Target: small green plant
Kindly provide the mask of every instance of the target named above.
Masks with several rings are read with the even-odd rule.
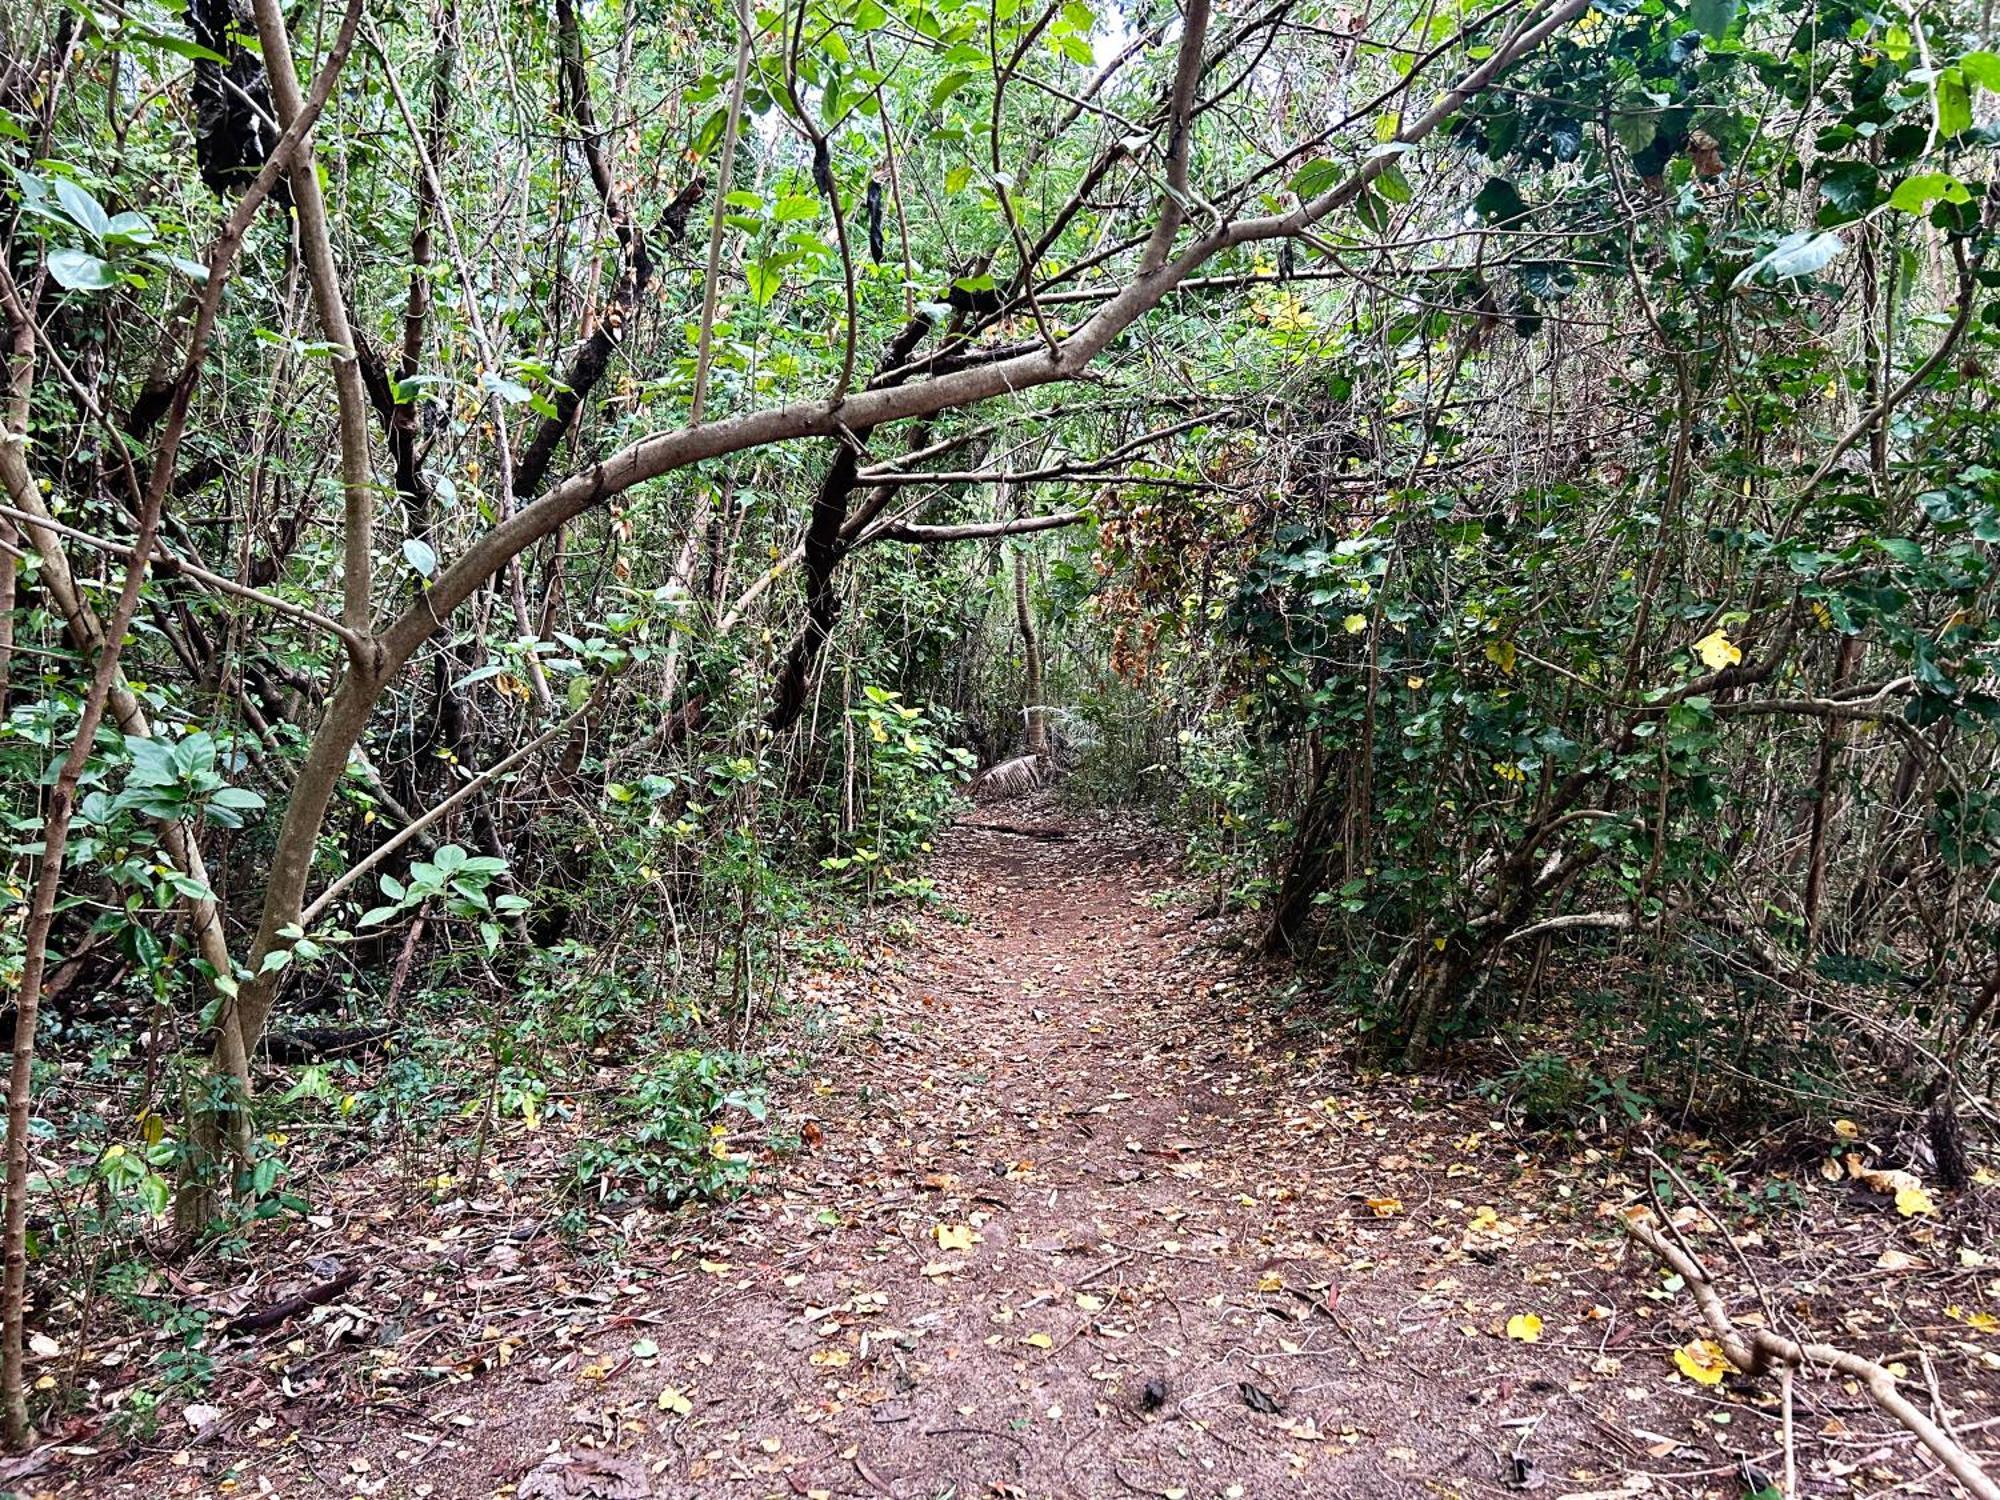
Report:
[[[387,902],[364,913],[356,925],[365,929],[433,900],[441,900],[450,915],[475,923],[489,955],[497,950],[501,939],[501,917],[518,915],[529,907],[525,898],[513,893],[492,894],[489,888],[507,872],[507,862],[496,857],[471,855],[454,843],[439,848],[431,860],[412,862],[407,881],[383,874],[377,882]]]
[[[577,1148],[571,1162],[573,1184],[581,1192],[607,1197],[634,1197],[666,1207],[697,1199],[731,1197],[747,1185],[750,1168],[748,1156],[732,1147],[726,1114],[733,1110],[757,1123],[765,1121],[767,1110],[755,1061],[731,1052],[682,1048],[666,1053],[640,1070],[600,1131]]]
[[[153,1349],[145,1372],[118,1396],[110,1418],[114,1429],[133,1441],[151,1438],[158,1430],[161,1405],[198,1395],[208,1388],[214,1378],[214,1361],[207,1349],[210,1319],[207,1311],[187,1307],[177,1299],[159,1295],[160,1273],[142,1261],[130,1260],[108,1266],[103,1281],[108,1296],[131,1323],[153,1329]]]
[[[1556,1053],[1540,1050],[1528,1054],[1518,1065],[1480,1086],[1482,1097],[1518,1111],[1525,1126],[1534,1130],[1572,1128],[1593,1117],[1622,1118],[1636,1123],[1653,1107],[1653,1101],[1621,1079],[1607,1078]]]

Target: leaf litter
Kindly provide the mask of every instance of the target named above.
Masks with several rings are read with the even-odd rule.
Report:
[[[1614,1218],[1640,1201],[1647,1175],[1618,1140],[1531,1139],[1449,1081],[1358,1075],[1337,1038],[1295,1029],[1267,1000],[1273,979],[1235,955],[1230,923],[1200,916],[1152,833],[1101,818],[1054,840],[965,826],[940,859],[945,906],[891,962],[804,980],[793,1000],[825,1034],[782,1103],[805,1149],[760,1167],[759,1193],[731,1204],[599,1222],[574,1251],[537,1229],[530,1203],[474,1196],[441,1206],[399,1240],[395,1214],[375,1207],[319,1237],[376,1270],[338,1298],[243,1348],[194,1420],[118,1465],[49,1478],[50,1456],[15,1465],[53,1493],[500,1496],[1361,1495],[1735,1496],[1782,1460],[1776,1394],[1737,1378],[1671,1276],[1634,1253]],[[1970,1441],[2000,1426],[2000,1265],[1906,1166],[1879,1167],[1852,1122],[1838,1121],[1819,1171],[1778,1174],[1810,1199],[1811,1228],[1683,1210],[1674,1226],[1718,1274],[1753,1268],[1736,1302],[1741,1325],[1773,1315],[1894,1357]],[[1836,1381],[1799,1379],[1795,1460],[1811,1494],[1945,1493],[1912,1443]],[[1687,1140],[1686,1151],[1747,1176],[1725,1151]]]

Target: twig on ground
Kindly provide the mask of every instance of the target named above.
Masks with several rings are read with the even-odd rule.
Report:
[[[356,1283],[362,1274],[359,1267],[344,1272],[329,1281],[255,1311],[241,1315],[225,1325],[225,1334],[232,1335],[260,1331],[280,1324],[305,1311],[332,1302]]]
[[[1668,1264],[1682,1279],[1727,1360],[1748,1376],[1762,1375],[1774,1365],[1795,1368],[1809,1364],[1826,1366],[1856,1381],[1873,1404],[1912,1433],[1976,1500],[2000,1500],[2000,1487],[1989,1477],[1979,1462],[1901,1393],[1893,1376],[1879,1364],[1826,1343],[1794,1341],[1767,1329],[1739,1327],[1732,1318],[1721,1295],[1696,1259],[1637,1219],[1623,1218],[1625,1232]]]

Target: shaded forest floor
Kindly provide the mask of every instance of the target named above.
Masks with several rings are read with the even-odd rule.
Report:
[[[944,906],[876,977],[823,976],[804,986],[810,1068],[774,1102],[809,1144],[767,1170],[764,1191],[731,1204],[632,1219],[590,1255],[561,1244],[518,1202],[335,1217],[369,1272],[338,1301],[242,1344],[208,1408],[112,1469],[25,1482],[65,1493],[432,1496],[1192,1496],[1744,1496],[1739,1458],[1776,1471],[1783,1447],[1774,1388],[1699,1385],[1676,1370],[1673,1349],[1694,1336],[1691,1307],[1603,1216],[1635,1193],[1639,1170],[1614,1148],[1520,1140],[1484,1101],[1406,1079],[1358,1079],[1338,1057],[1282,1032],[1259,978],[1227,953],[1145,834],[1016,808],[954,833],[940,866]],[[2000,1441],[2000,1403],[1978,1386],[2000,1343],[1972,1314],[1993,1274],[1946,1245],[1947,1233],[1808,1183],[1816,1218],[1740,1239],[1784,1304],[1868,1353],[1929,1350],[1957,1430],[1977,1449]],[[1948,1494],[1909,1439],[1841,1385],[1810,1378],[1797,1391],[1797,1460],[1803,1494]]]

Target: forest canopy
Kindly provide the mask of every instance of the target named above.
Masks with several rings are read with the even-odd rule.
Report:
[[[752,1043],[797,974],[845,955],[849,925],[936,904],[928,863],[968,776],[1156,816],[1241,940],[1285,965],[1285,1005],[1375,1067],[1462,1066],[1538,1119],[1672,1117],[1720,1131],[1874,1105],[1930,1122],[1948,1176],[1990,1067],[1996,943],[2000,305],[1993,170],[2000,54],[1988,15],[1821,0],[1285,0],[1239,5],[1020,0],[551,0],[128,0],[7,8],[0,24],[0,309],[9,338],[0,470],[0,993],[13,1029],[7,1129],[5,1398],[14,1439],[81,1396],[24,1380],[25,1327],[90,1317],[105,1266],[190,1250],[226,1257],[308,1204],[307,1176],[391,1147],[434,1178],[482,1172],[496,1120],[536,1121],[606,1049],[645,1060],[609,1137],[578,1148],[572,1189],[676,1204],[744,1186],[715,1122],[764,1110]]]

